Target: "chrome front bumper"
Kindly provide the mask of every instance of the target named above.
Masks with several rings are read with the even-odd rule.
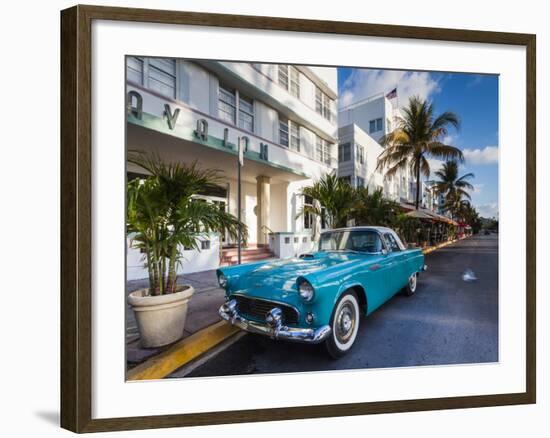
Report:
[[[315,344],[323,341],[332,333],[329,324],[316,329],[310,328],[295,328],[284,326],[282,320],[277,316],[281,313],[279,308],[275,307],[266,316],[266,322],[262,323],[250,320],[238,314],[237,303],[234,299],[228,301],[220,307],[219,312],[221,318],[242,329],[248,332],[268,336],[274,339],[281,339]]]

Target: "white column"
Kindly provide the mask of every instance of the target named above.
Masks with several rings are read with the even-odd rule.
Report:
[[[269,244],[268,237],[265,233],[270,231],[265,228],[270,228],[270,177],[262,175],[256,177],[257,183],[257,206],[256,210],[257,222],[257,240],[258,244]]]

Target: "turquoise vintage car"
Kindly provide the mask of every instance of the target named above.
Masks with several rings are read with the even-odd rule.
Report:
[[[394,231],[383,227],[354,227],[327,231],[321,234],[318,251],[294,258],[246,264],[218,269],[217,273],[220,286],[226,290],[226,302],[219,309],[220,317],[249,332],[263,334],[273,338],[312,343],[325,342],[329,354],[336,358],[345,354],[352,347],[358,332],[361,314],[369,315],[402,289],[409,297],[416,292],[418,274],[426,269],[423,252],[419,249],[407,249]]]

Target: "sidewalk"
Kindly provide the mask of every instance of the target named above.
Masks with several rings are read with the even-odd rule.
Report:
[[[215,269],[186,275],[178,277],[178,284],[190,284],[195,288],[195,292],[189,301],[187,317],[183,339],[187,338],[197,332],[219,321],[218,310],[225,300],[223,289],[219,288]],[[171,345],[158,348],[141,348],[137,326],[134,314],[130,306],[126,303],[126,351],[127,369],[130,369],[150,358],[168,349]],[[148,286],[148,279],[142,280],[127,281],[125,299],[130,292]]]

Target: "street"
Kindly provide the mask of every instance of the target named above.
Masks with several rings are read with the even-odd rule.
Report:
[[[296,343],[276,341],[250,333],[186,376],[192,377],[352,369],[493,362],[498,360],[498,235],[492,234],[471,237],[435,251],[426,256],[428,271],[419,276],[419,286],[415,295],[409,298],[398,294],[370,316],[362,318],[357,339],[351,351],[340,360],[332,360],[328,356],[323,345],[305,345]],[[467,270],[472,270],[476,280],[467,281],[462,277]],[[177,370],[169,377],[181,377]]]

